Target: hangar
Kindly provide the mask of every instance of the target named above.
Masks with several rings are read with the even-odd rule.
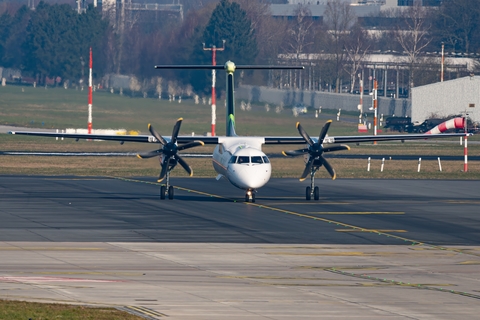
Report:
[[[411,112],[412,122],[422,122],[428,118],[441,118],[453,115],[460,115],[467,112],[470,118],[474,122],[480,122],[480,76],[472,76],[441,82],[431,84],[412,88],[412,105]]]

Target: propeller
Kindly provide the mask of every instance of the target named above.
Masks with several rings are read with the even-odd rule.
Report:
[[[304,139],[309,147],[301,149],[281,152],[286,156],[299,156],[309,154],[309,156],[304,170],[300,178],[300,181],[305,180],[308,175],[312,172],[312,168],[318,168],[323,165],[332,178],[333,181],[336,177],[335,171],[328,161],[324,158],[323,153],[344,150],[350,150],[349,146],[345,145],[336,145],[323,148],[323,143],[329,128],[333,120],[330,120],[326,122],[321,131],[317,142],[313,141],[308,134],[300,124],[300,122],[297,122],[296,126],[299,133]]]
[[[204,142],[196,140],[181,145],[177,145],[177,140],[183,118],[179,118],[176,123],[173,129],[170,141],[165,140],[149,123],[148,128],[150,132],[162,146],[160,149],[136,154],[138,158],[145,159],[157,156],[163,156],[160,174],[158,180],[159,183],[164,179],[168,171],[172,169],[177,163],[181,165],[187,173],[191,176],[193,175],[193,169],[178,155],[178,151],[180,151],[198,146],[203,146]]]

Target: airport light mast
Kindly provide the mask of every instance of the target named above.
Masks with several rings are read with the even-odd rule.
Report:
[[[212,68],[212,96],[211,101],[212,113],[211,132],[211,136],[215,136],[216,116],[216,94],[215,90],[216,74],[216,70]],[[208,50],[212,51],[212,65],[216,67],[216,51],[224,51],[225,49],[225,40],[222,40],[223,44],[222,48],[218,48],[214,45],[211,47],[205,47],[205,43],[203,43],[203,50]]]

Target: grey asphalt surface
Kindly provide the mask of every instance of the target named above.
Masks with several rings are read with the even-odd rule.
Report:
[[[243,203],[244,193],[227,182],[204,178],[171,178],[175,188],[175,200],[159,200],[157,185],[152,178],[127,178],[51,176],[0,176],[0,298],[118,306],[154,319],[166,317],[173,319],[351,319],[475,319],[478,315],[480,299],[480,248],[479,181],[405,180],[363,180],[359,179],[317,180],[321,193],[320,201],[305,201],[304,196],[306,182],[301,183],[296,179],[274,179],[258,192],[255,204]]]

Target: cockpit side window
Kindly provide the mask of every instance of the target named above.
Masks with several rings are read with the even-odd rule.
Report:
[[[239,156],[238,159],[237,163],[240,164],[248,164],[250,161],[250,157],[246,156]]]
[[[236,163],[237,159],[237,157],[236,156],[232,156],[229,161],[229,163]]]
[[[264,164],[265,163],[270,163],[270,162],[267,156],[262,156]]]
[[[263,161],[261,156],[252,156],[251,159],[252,164],[263,164]]]

